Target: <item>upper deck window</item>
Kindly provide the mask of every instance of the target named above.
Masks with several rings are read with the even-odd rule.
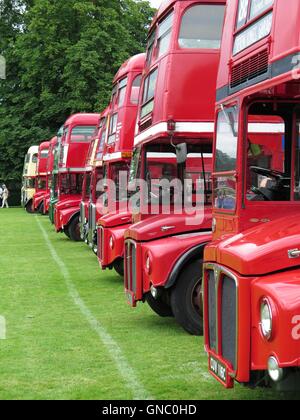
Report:
[[[100,119],[99,128],[99,130],[103,127],[105,123],[106,117],[104,117]]]
[[[224,18],[225,6],[221,5],[196,5],[189,8],[185,13],[182,20],[178,42],[181,48],[198,49],[220,49],[222,30]]]
[[[142,76],[140,75],[138,75],[134,80],[132,85],[131,94],[130,100],[131,104],[137,105],[138,104],[139,94],[141,83]]]
[[[118,118],[118,113],[115,113],[115,114],[111,116],[109,128],[109,131],[108,144],[110,144],[114,143],[116,139],[116,135]]]
[[[126,91],[128,80],[128,78],[126,77],[116,84],[114,85],[112,93],[111,103],[112,105],[112,109],[116,109],[116,107],[120,107],[124,105],[124,103],[126,95]]]
[[[142,118],[149,114],[153,111],[154,105],[154,98],[158,73],[158,69],[155,69],[145,80],[144,84],[143,101],[143,105],[141,111],[141,118]]]
[[[48,157],[49,150],[47,149],[43,150],[42,150],[40,154],[40,156],[43,160],[44,159]]]
[[[128,80],[127,76],[126,78],[120,81],[118,91],[118,107],[120,107],[124,105],[125,98],[126,94],[126,89]]]
[[[252,19],[259,15],[272,6],[274,2],[274,0],[253,0],[251,1],[250,12],[250,19]]]
[[[147,52],[147,57],[146,59],[147,65],[150,65],[152,61],[152,59],[154,47],[156,36],[156,31],[154,30],[149,37],[148,41]]]
[[[96,157],[97,160],[101,160],[103,157],[104,148],[106,135],[106,128],[107,118],[103,119],[105,120],[102,129],[101,136],[99,140],[99,144]]]
[[[174,12],[172,12],[159,24],[158,31],[158,40],[157,44],[158,50],[158,58],[167,52],[168,52],[170,44],[171,38],[172,28],[174,17]]]
[[[272,6],[274,2],[274,0],[240,0],[239,3],[237,21],[237,26],[236,24],[237,29],[238,29],[245,25],[248,21],[253,19],[261,14]]]
[[[117,98],[118,86],[117,84],[113,86],[112,95],[111,102],[112,108],[114,108],[116,104]]]
[[[71,135],[70,142],[74,143],[90,142],[94,134],[96,127],[97,126],[77,126],[73,128]]]
[[[270,12],[238,34],[235,38],[233,52],[234,56],[235,55],[249,47],[259,41],[266,37],[270,34],[272,26],[273,14],[274,13]]]

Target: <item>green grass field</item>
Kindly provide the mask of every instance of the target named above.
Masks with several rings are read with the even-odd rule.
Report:
[[[127,306],[124,295],[122,279],[113,272],[101,272],[96,258],[84,244],[72,243],[63,235],[55,234],[48,218],[28,215],[21,209],[0,210],[0,261],[1,269],[0,292],[0,315],[5,317],[7,324],[7,340],[0,340],[0,399],[128,399],[139,398],[168,399],[269,399],[283,397],[269,390],[250,390],[237,385],[233,391],[227,391],[214,381],[207,372],[207,362],[203,347],[203,339],[189,336],[171,319],[160,319],[144,304],[134,310]],[[60,258],[59,266],[50,251],[51,245]],[[49,236],[50,244],[46,241],[39,223]]]

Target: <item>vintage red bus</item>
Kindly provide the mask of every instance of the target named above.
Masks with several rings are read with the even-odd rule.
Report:
[[[139,95],[141,80],[145,62],[145,54],[139,54],[132,57],[123,64],[114,78],[112,96],[108,118],[107,134],[103,159],[104,185],[108,182],[106,191],[97,202],[91,202],[89,220],[89,241],[92,245],[94,252],[97,253],[98,249],[98,243],[96,223],[103,214],[108,214],[107,218],[104,222],[104,228],[109,228],[118,224],[122,223],[122,208],[125,207],[128,199],[126,188],[122,188],[119,183],[119,174],[129,174],[129,171],[134,141],[134,134],[137,112]],[[110,182],[114,183],[115,195],[113,198]],[[116,269],[120,268],[117,260],[115,264]],[[99,254],[100,265],[102,263],[101,254]],[[98,226],[102,226],[101,220]],[[114,222],[110,221],[112,216]],[[102,227],[100,233],[102,233]]]
[[[104,193],[101,188],[102,188],[101,182],[103,181],[104,169],[103,162],[103,158],[105,151],[107,134],[108,120],[110,109],[108,106],[101,114],[100,121],[100,126],[98,134],[98,140],[97,145],[93,159],[91,162],[90,187],[89,197],[81,203],[81,235],[86,244],[93,248],[94,253],[96,253],[96,248],[97,238],[95,238],[95,229],[97,218],[102,215],[102,211],[100,203],[101,201],[101,197]]]
[[[41,207],[43,198],[47,191],[47,165],[49,157],[50,142],[48,141],[40,144],[39,148],[38,157],[37,171],[36,184],[35,189],[36,191],[33,197],[32,208],[34,212],[38,211],[41,212]]]
[[[22,185],[21,194],[21,205],[25,208],[28,213],[32,213],[32,203],[33,197],[35,193],[35,183],[37,171],[38,154],[39,146],[31,146],[28,151],[25,157],[23,171]]]
[[[172,181],[177,179],[183,184],[187,178],[193,181],[192,190],[197,180],[204,180],[205,190],[201,196],[203,203],[200,216],[190,217],[182,203],[179,214],[174,211],[178,200],[182,199],[181,195],[172,198],[170,213],[166,214],[161,192],[153,192],[141,200],[139,209],[133,217],[133,223],[125,234],[125,288],[128,301],[131,306],[136,306],[137,302],[146,301],[159,316],[174,316],[177,322],[191,334],[202,334],[202,318],[200,301],[202,276],[201,263],[201,254],[206,243],[211,240],[211,205],[210,182],[214,118],[214,106],[220,43],[224,16],[225,1],[170,1],[162,3],[150,29],[148,43],[146,68],[144,73],[135,141],[135,149],[131,172],[132,178],[141,178],[149,184],[155,179]],[[149,211],[149,204],[159,203],[156,215]],[[185,157],[180,156],[185,149]]]
[[[221,50],[220,66],[218,74],[213,179],[213,242],[206,247],[204,259],[204,294],[205,344],[209,359],[209,368],[214,377],[227,387],[232,387],[236,382],[253,385],[277,384],[278,388],[289,389],[300,384],[299,367],[300,354],[299,323],[300,306],[298,295],[300,284],[299,268],[300,244],[298,217],[300,207],[299,182],[300,87],[299,60],[300,47],[299,40],[300,4],[298,0],[233,0],[228,3]]]
[[[103,154],[103,150],[105,141],[106,133],[106,129],[107,109],[100,114],[100,120],[99,127],[97,133],[91,142],[87,156],[84,176],[83,183],[82,194],[82,198],[80,206],[80,230],[81,238],[84,242],[88,243],[88,222],[89,210],[91,195],[96,188],[94,184],[96,169],[96,158],[100,156],[102,157],[98,159],[102,162]],[[99,175],[102,179],[102,164],[99,170],[100,174]]]
[[[41,214],[45,215],[48,214],[50,201],[50,196],[51,192],[53,175],[54,163],[54,158],[56,151],[57,146],[58,144],[58,140],[57,136],[54,136],[50,142],[48,158],[47,163],[47,189],[46,193],[42,196],[42,201],[40,206],[40,210]]]
[[[55,228],[57,232],[63,232],[71,239],[76,241],[80,240],[79,210],[81,199],[83,176],[85,169],[86,158],[90,143],[99,124],[99,114],[75,114],[66,121],[60,148],[60,152],[58,176],[58,201],[55,206],[54,215]]]

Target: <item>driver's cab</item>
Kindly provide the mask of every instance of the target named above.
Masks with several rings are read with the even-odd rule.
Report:
[[[212,149],[211,140],[208,135],[207,138],[197,139],[184,139],[180,138],[166,139],[161,138],[156,141],[143,144],[135,148],[131,164],[129,179],[129,190],[132,196],[139,197],[132,201],[133,222],[136,223],[155,214],[183,214],[190,201],[190,207],[195,205],[200,193],[204,205],[210,208],[211,204],[211,183],[212,161]]]
[[[246,97],[241,106],[237,103],[223,105],[217,110],[215,158],[213,180],[214,234],[216,239],[224,235],[240,232],[281,217],[287,216],[297,211],[300,200],[300,139],[299,134],[300,112],[299,106],[293,101],[289,102],[281,99],[257,98]]]

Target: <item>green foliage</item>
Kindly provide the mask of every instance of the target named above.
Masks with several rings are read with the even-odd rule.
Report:
[[[119,0],[0,0],[0,52],[7,61],[7,80],[0,80],[0,180],[20,180],[24,156],[29,146],[51,138],[69,115],[75,112],[99,112],[107,106],[110,97],[112,80],[119,67],[126,59],[135,54],[145,50],[147,31],[154,12],[147,1]]]

